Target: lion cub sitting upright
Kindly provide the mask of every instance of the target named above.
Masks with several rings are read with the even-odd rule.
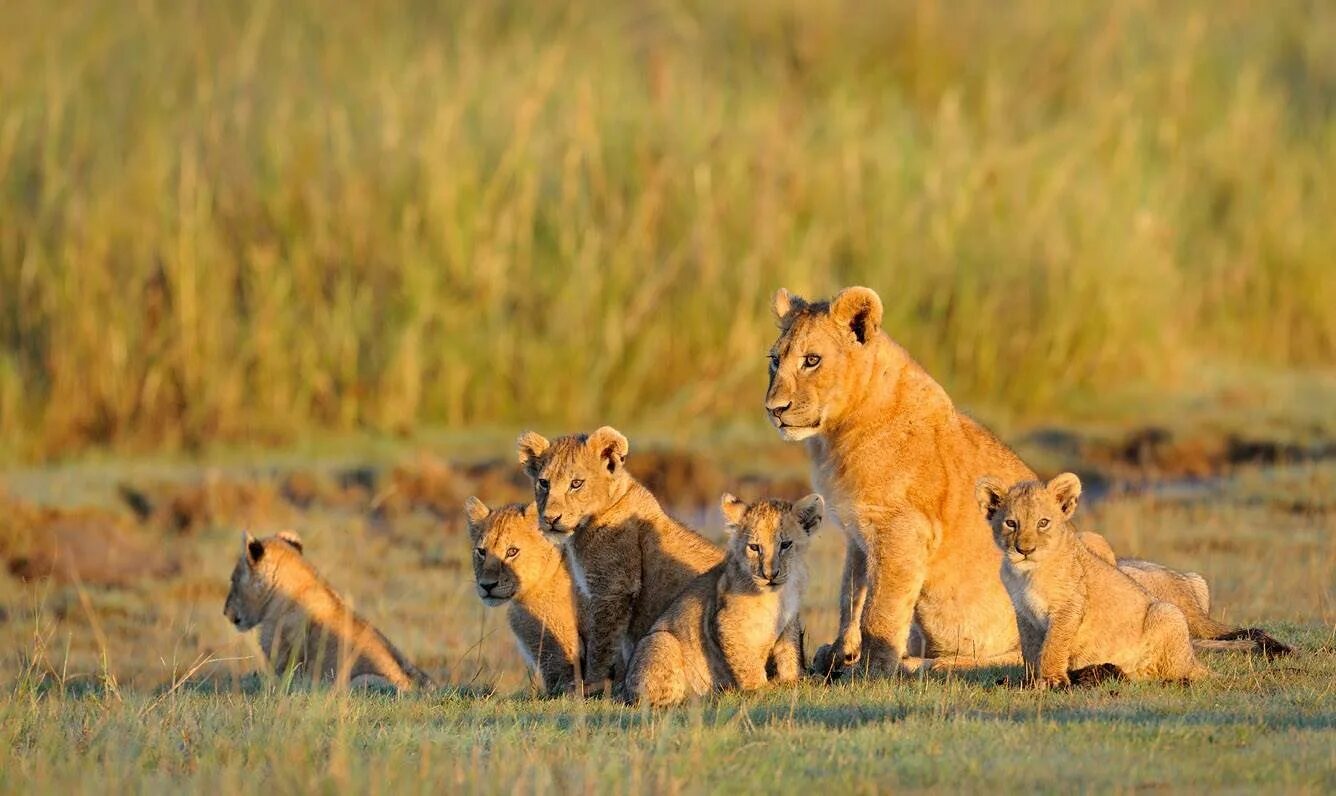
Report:
[[[1003,552],[1001,576],[1015,607],[1027,680],[1040,687],[1068,685],[1070,671],[1113,664],[1124,676],[1136,680],[1191,680],[1208,673],[1196,662],[1184,614],[1175,606],[1155,599],[1133,580],[1080,542],[1069,520],[1076,509],[1081,489],[1079,477],[1067,472],[1046,483],[1026,480],[1007,489],[991,476],[980,479],[976,491],[978,502],[993,530],[994,539]]]
[[[627,472],[625,464],[630,445],[624,435],[606,425],[590,434],[573,434],[550,441],[531,431],[519,437],[519,462],[534,484],[540,527],[548,538],[562,545],[580,595],[579,614],[585,652],[583,678],[585,692],[599,692],[610,682],[614,689],[620,688],[631,651],[667,607],[695,577],[719,563],[723,551],[700,535],[668,516],[653,495]]]
[[[637,647],[626,678],[629,699],[659,706],[678,704],[689,694],[701,695],[730,688],[754,690],[767,684],[767,666],[775,668],[773,682],[795,682],[803,666],[798,610],[808,581],[806,554],[811,536],[822,523],[824,501],[815,493],[793,504],[779,500],[764,500],[750,506],[726,493],[721,504],[730,535],[724,562],[697,578],[663,615]]]
[[[553,696],[572,692],[576,684],[576,665],[580,652],[574,588],[561,551],[539,532],[534,505],[511,504],[491,510],[476,497],[469,497],[465,503],[469,535],[474,547],[473,564],[477,591],[483,602],[490,607],[509,602],[508,621],[520,649],[532,669],[540,676],[546,693]]]
[[[231,576],[231,586],[225,602],[224,614],[241,632],[260,626],[260,643],[272,668],[279,673],[291,669],[305,677],[326,681],[348,682],[351,687],[379,686],[410,690],[416,686],[431,686],[431,680],[411,664],[378,630],[352,611],[303,556],[303,545],[296,532],[284,531],[275,536],[259,540],[245,533],[241,554]]]

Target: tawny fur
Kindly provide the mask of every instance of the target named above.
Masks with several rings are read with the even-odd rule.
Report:
[[[976,495],[979,509],[992,527],[994,541],[1002,555],[1001,578],[1014,604],[1027,680],[1040,687],[1068,685],[1070,672],[1111,665],[1131,680],[1191,681],[1208,673],[1196,660],[1183,613],[1172,604],[1156,599],[1127,575],[1083,545],[1069,521],[1079,502],[1080,481],[1068,472],[1048,482],[1024,481],[1008,488],[996,478],[980,478]]]
[[[531,431],[519,437],[519,462],[535,484],[535,496],[542,532],[563,548],[581,599],[578,606],[584,651],[584,691],[620,690],[631,651],[670,604],[694,578],[721,562],[723,554],[719,547],[667,515],[653,495],[625,470],[629,444],[622,434],[607,426],[592,433],[565,436],[550,441]]]
[[[806,557],[811,535],[821,525],[824,503],[816,494],[795,503],[769,499],[749,506],[730,495],[723,496],[723,511],[731,533],[724,562],[694,580],[638,644],[627,675],[626,688],[629,699],[657,706],[676,704],[690,695],[698,696],[726,689],[755,690],[771,682],[793,682],[803,670],[799,608],[808,580]],[[773,662],[773,676],[768,676],[767,667]]]
[[[258,540],[245,534],[240,557],[234,569],[223,613],[241,632],[260,627],[260,644],[274,672],[283,673],[291,669],[297,676],[328,682],[346,683],[353,687],[368,686],[392,687],[403,691],[432,684],[429,678],[413,666],[377,629],[353,612],[304,557],[300,539],[294,532],[285,531],[276,536]]]
[[[576,668],[581,653],[574,586],[561,550],[539,532],[535,505],[513,504],[490,509],[475,497],[469,497],[464,506],[473,553],[472,557],[476,588],[480,598],[488,607],[508,604],[507,619],[521,652],[532,669],[541,679],[545,693],[554,696],[573,692],[576,686]]]

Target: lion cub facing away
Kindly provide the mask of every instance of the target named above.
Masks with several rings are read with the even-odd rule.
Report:
[[[815,493],[793,504],[778,500],[764,500],[750,506],[726,493],[721,501],[730,536],[723,562],[694,580],[639,643],[629,667],[626,689],[630,700],[663,707],[681,702],[689,693],[697,695],[732,688],[751,691],[767,684],[767,666],[774,669],[773,682],[796,681],[803,666],[798,610],[808,579],[806,556],[810,537],[821,524],[825,503]],[[791,648],[797,655],[784,654]]]
[[[509,602],[508,621],[522,654],[541,679],[546,693],[553,696],[573,692],[576,685],[576,665],[580,651],[574,587],[560,549],[540,534],[534,505],[513,504],[490,509],[476,497],[469,497],[464,504],[470,538],[474,547],[473,564],[477,591],[484,604],[494,607]]]
[[[1067,472],[1046,483],[1028,480],[1007,488],[991,476],[979,480],[975,493],[1003,555],[1001,576],[1015,606],[1027,679],[1040,687],[1067,685],[1071,671],[1111,665],[1131,680],[1192,680],[1208,673],[1195,659],[1184,614],[1175,605],[1157,600],[1125,574],[1081,543],[1070,522],[1082,490],[1078,477]]]
[[[261,646],[272,668],[279,673],[292,669],[303,676],[328,682],[346,682],[352,687],[391,687],[403,690],[432,685],[430,679],[411,664],[378,630],[353,612],[304,557],[301,539],[294,531],[284,531],[275,536],[259,540],[245,533],[241,554],[231,576],[231,583],[223,614],[243,633],[259,625]]]

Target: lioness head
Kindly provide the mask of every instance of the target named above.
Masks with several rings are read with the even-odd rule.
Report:
[[[633,482],[625,467],[629,444],[625,436],[612,427],[604,426],[590,434],[572,434],[549,441],[531,430],[518,439],[519,463],[534,483],[536,504],[541,530],[555,542],[562,542],[591,518],[616,502],[627,493]]]
[[[1071,533],[1068,521],[1076,511],[1081,491],[1080,479],[1073,473],[1063,473],[1046,483],[1039,481],[1025,481],[1006,488],[996,478],[982,477],[976,487],[976,497],[981,509],[993,530],[994,540],[1014,567],[1024,569],[1041,562],[1057,542]]]
[[[781,288],[775,293],[772,308],[780,326],[780,334],[770,351],[769,384],[765,404],[768,417],[786,440],[802,440],[820,433],[826,424],[838,420],[858,397],[856,386],[866,383],[872,363],[871,344],[879,338],[883,309],[880,297],[867,287],[849,287],[841,291],[830,301],[809,302]]]
[[[295,531],[286,530],[273,537],[257,539],[248,533],[243,534],[241,554],[232,572],[230,589],[225,602],[224,613],[239,631],[247,631],[259,624],[270,599],[277,588],[281,574],[293,560],[300,560],[303,550],[302,541]]]
[[[792,504],[782,500],[765,500],[749,505],[730,494],[724,494],[720,500],[729,535],[727,553],[728,566],[738,575],[751,578],[758,588],[779,588],[787,581],[792,570],[805,555],[812,534],[821,526],[824,510],[824,502],[820,495],[812,494]]]
[[[465,511],[473,553],[472,557],[476,590],[483,603],[489,606],[499,605],[522,593],[529,586],[542,580],[559,563],[561,552],[540,533],[537,524],[537,513],[533,504],[512,504],[490,509],[476,497],[469,497],[465,503]]]

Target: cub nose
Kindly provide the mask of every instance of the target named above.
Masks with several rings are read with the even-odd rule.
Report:
[[[479,582],[479,587],[486,593],[490,594],[494,588],[498,585],[498,582],[488,582],[487,583]]]
[[[1027,556],[1034,552],[1037,546],[1031,544],[1028,548],[1018,541],[1015,546],[1016,551],[1021,554]]]
[[[556,527],[562,516],[561,514],[556,514],[552,515],[544,515],[544,522],[551,527]]]

